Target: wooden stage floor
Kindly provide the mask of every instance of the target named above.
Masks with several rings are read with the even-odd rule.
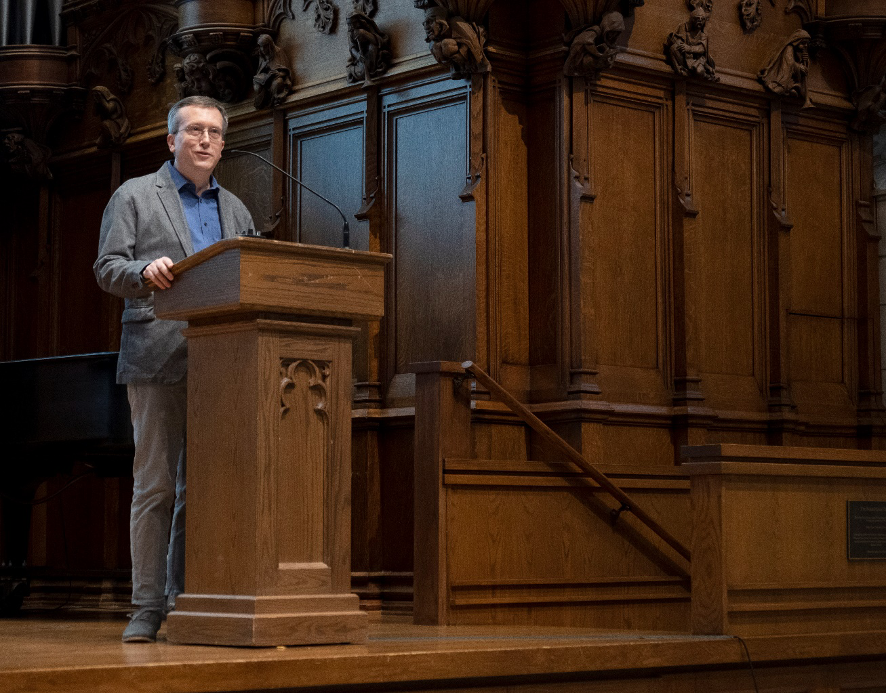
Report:
[[[408,617],[376,617],[370,623],[368,643],[357,645],[257,649],[170,645],[162,628],[156,644],[121,644],[120,636],[127,619],[121,613],[69,610],[44,613],[23,612],[20,617],[0,619],[0,690],[4,693],[179,693],[282,690],[369,691],[463,690],[475,687],[492,691],[591,690],[582,682],[651,679],[668,672],[719,670],[737,682],[738,690],[755,691],[745,649],[739,640],[726,636],[692,636],[676,634],[605,633],[586,629],[527,627],[442,627],[413,625]],[[749,640],[748,646],[761,678],[769,666],[801,657],[860,657],[860,633],[841,638],[775,638]],[[686,691],[681,685],[642,687],[612,683],[593,690]],[[873,655],[884,651],[882,634],[863,647]]]

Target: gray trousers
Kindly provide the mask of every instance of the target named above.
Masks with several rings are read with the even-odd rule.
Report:
[[[132,602],[135,606],[163,609],[168,596],[174,597],[184,590],[185,514],[186,483],[185,474],[185,443],[187,400],[187,385],[185,379],[176,384],[130,383],[127,387],[134,431],[135,455],[133,468],[134,486],[130,520],[130,533],[133,591]]]

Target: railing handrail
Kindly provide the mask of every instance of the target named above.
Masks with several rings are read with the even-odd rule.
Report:
[[[545,441],[592,477],[599,485],[621,504],[620,511],[630,511],[644,524],[683,557],[687,560],[691,560],[690,550],[674,537],[624,492],[613,483],[581,454],[543,422],[499,384],[481,368],[471,361],[466,361],[460,365],[492,394],[507,406]]]

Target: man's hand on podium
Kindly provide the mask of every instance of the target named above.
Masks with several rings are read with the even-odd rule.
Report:
[[[169,258],[164,256],[155,260],[143,269],[141,273],[147,285],[152,288],[164,290],[170,287],[174,277],[170,269],[175,263]]]

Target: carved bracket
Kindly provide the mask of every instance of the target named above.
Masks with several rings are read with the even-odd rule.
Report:
[[[355,11],[347,17],[349,45],[349,56],[346,67],[347,77],[348,82],[353,84],[363,82],[365,86],[371,85],[375,79],[379,78],[389,69],[391,62],[390,40],[388,35],[379,29],[377,25],[368,15]]]
[[[809,108],[813,106],[809,98],[807,88],[807,76],[809,69],[809,55],[810,35],[805,30],[796,30],[778,53],[774,56],[766,67],[760,71],[759,79],[770,92],[780,96],[791,96],[801,98],[803,102],[803,108]]]
[[[174,66],[179,98],[194,95],[210,96],[226,103],[236,102],[242,99],[252,85],[252,77],[255,72],[252,61],[260,29],[248,26],[226,26],[222,27],[209,27],[176,33],[169,38],[169,48],[176,55],[182,57],[182,61]]]
[[[620,12],[614,11],[605,14],[599,24],[579,28],[567,34],[564,38],[564,44],[570,48],[564,67],[564,74],[568,76],[595,78],[604,70],[611,68],[619,51],[616,42],[625,29],[624,18]]]
[[[35,180],[48,180],[52,178],[47,163],[52,153],[48,143],[50,131],[62,117],[81,117],[85,104],[86,90],[69,82],[69,64],[72,58],[66,49],[52,46],[22,46],[7,46],[0,54],[0,126],[5,134],[3,144],[8,162],[13,171]]]
[[[277,46],[270,34],[262,34],[258,36],[255,54],[258,59],[258,68],[253,78],[253,86],[255,91],[254,104],[255,108],[259,109],[276,106],[284,102],[293,90],[293,85],[291,75],[290,61],[285,51]]]
[[[490,72],[490,64],[484,52],[484,47],[486,40],[486,30],[480,24],[450,13],[448,9],[437,4],[429,6],[427,2],[417,0],[416,7],[425,7],[425,19],[423,23],[426,33],[426,42],[430,44],[430,51],[438,63],[449,67],[453,78],[470,80],[473,75]]]
[[[119,148],[129,136],[131,131],[131,125],[126,113],[126,108],[120,99],[112,94],[110,90],[103,86],[95,86],[92,91],[96,114],[100,117],[102,131],[96,142],[96,148],[105,149]]]

